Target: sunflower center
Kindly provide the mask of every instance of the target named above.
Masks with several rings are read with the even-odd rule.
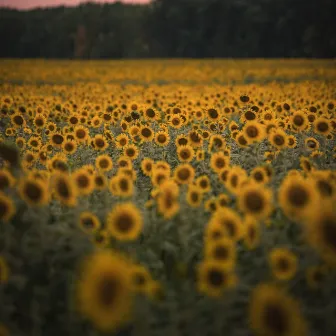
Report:
[[[37,202],[41,199],[42,195],[42,191],[40,187],[33,183],[30,183],[30,182],[26,184],[24,190],[25,195],[31,200],[35,202]]]
[[[98,286],[98,299],[101,304],[106,307],[110,307],[114,302],[117,295],[118,285],[119,285],[116,279],[111,276],[106,275],[100,282]]]
[[[317,126],[317,129],[321,132],[323,133],[324,132],[328,131],[329,127],[327,123],[325,122],[319,122]]]
[[[212,269],[208,271],[208,280],[211,285],[215,287],[219,287],[223,284],[224,280],[224,274],[220,270]]]
[[[22,125],[24,121],[22,117],[20,116],[15,116],[14,119],[15,124],[18,125]]]
[[[293,121],[295,125],[300,127],[301,126],[304,124],[304,118],[302,116],[298,115],[296,115],[293,119]]]
[[[105,145],[105,141],[103,139],[99,138],[95,140],[95,145],[99,148],[103,148]]]
[[[251,111],[247,111],[245,114],[245,118],[249,121],[254,120],[256,117],[255,113],[254,113]]]
[[[166,141],[166,136],[164,134],[160,134],[157,139],[159,143],[165,143]]]
[[[83,175],[79,175],[77,178],[77,182],[79,187],[82,188],[87,188],[89,184],[89,180],[87,176]]]
[[[60,196],[65,198],[69,198],[70,196],[70,192],[69,188],[67,184],[64,180],[62,180],[62,179],[58,181],[57,186],[57,190]]]
[[[287,259],[283,257],[282,257],[278,259],[277,263],[277,267],[279,271],[283,272],[287,271],[289,267],[289,263],[288,259]]]
[[[264,201],[262,197],[259,193],[255,191],[251,191],[246,195],[245,202],[247,208],[252,212],[258,213],[259,212],[264,208]]]
[[[275,135],[273,139],[275,144],[279,146],[280,146],[284,145],[285,141],[284,137],[282,135],[276,134],[278,135]]]
[[[178,173],[178,177],[183,181],[188,180],[188,179],[190,176],[190,172],[189,170],[184,168],[184,169],[179,170]]]
[[[225,246],[217,246],[214,251],[214,255],[216,259],[219,259],[223,260],[227,259],[229,255],[229,251],[227,247]]]
[[[246,135],[247,133],[248,137],[252,138],[256,138],[258,136],[259,132],[257,128],[258,127],[252,126],[248,126],[246,130]]]
[[[307,204],[309,200],[309,196],[307,190],[302,187],[298,185],[294,185],[296,186],[292,186],[288,191],[288,199],[291,204],[296,207],[303,207]]]
[[[53,134],[52,140],[55,144],[59,145],[63,143],[64,139],[62,135],[56,134],[54,136]]]
[[[288,330],[288,317],[285,311],[279,306],[275,303],[268,303],[265,308],[264,319],[264,321],[269,330],[276,335],[285,335]]]
[[[216,162],[215,164],[217,168],[221,168],[220,169],[225,167],[225,160],[222,158],[218,158],[217,157]]]
[[[123,232],[127,232],[131,229],[133,225],[133,221],[132,217],[131,217],[127,214],[122,214],[117,218],[116,222],[116,226],[119,231]]]

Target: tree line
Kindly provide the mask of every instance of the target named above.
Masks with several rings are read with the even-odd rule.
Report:
[[[336,56],[336,21],[334,17],[336,6],[336,0],[155,0],[147,5],[129,5],[118,2],[111,4],[86,3],[75,7],[59,7],[22,11],[5,8],[0,9],[0,58],[11,58],[116,59],[125,58],[152,58],[157,57],[176,58],[234,57],[238,58],[253,57],[307,57],[332,58]]]

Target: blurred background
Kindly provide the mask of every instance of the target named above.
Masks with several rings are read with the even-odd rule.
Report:
[[[213,58],[227,57],[240,58],[302,57],[309,58],[332,58],[336,56],[336,0],[152,0],[103,3],[91,2],[81,3],[75,0],[65,0],[68,6],[62,5],[56,0],[0,0],[0,57],[5,58],[119,59],[124,58]]]

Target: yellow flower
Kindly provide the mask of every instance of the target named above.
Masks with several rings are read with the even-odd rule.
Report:
[[[264,284],[260,284],[255,287],[251,293],[249,309],[249,322],[251,330],[253,331],[255,335],[266,336],[304,336],[308,335],[308,332],[306,324],[301,312],[300,305],[287,293],[274,285]]]
[[[142,230],[143,224],[143,219],[141,213],[133,203],[128,202],[116,205],[109,213],[107,217],[107,226],[108,230],[112,236],[119,240],[135,240],[140,234]]]
[[[96,327],[104,332],[114,332],[125,325],[131,319],[132,307],[132,286],[130,274],[129,264],[122,256],[110,251],[99,251],[90,256],[83,262],[76,289],[77,306],[80,313],[91,321]]]

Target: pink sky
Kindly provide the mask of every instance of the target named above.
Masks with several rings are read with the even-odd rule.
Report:
[[[74,6],[80,3],[84,2],[88,2],[88,0],[32,0],[0,0],[0,7],[7,7],[23,9],[27,9],[39,7],[48,7],[61,5]],[[121,0],[125,3],[146,3],[150,2],[150,0]],[[91,0],[91,2],[106,3],[111,3],[117,0]]]

